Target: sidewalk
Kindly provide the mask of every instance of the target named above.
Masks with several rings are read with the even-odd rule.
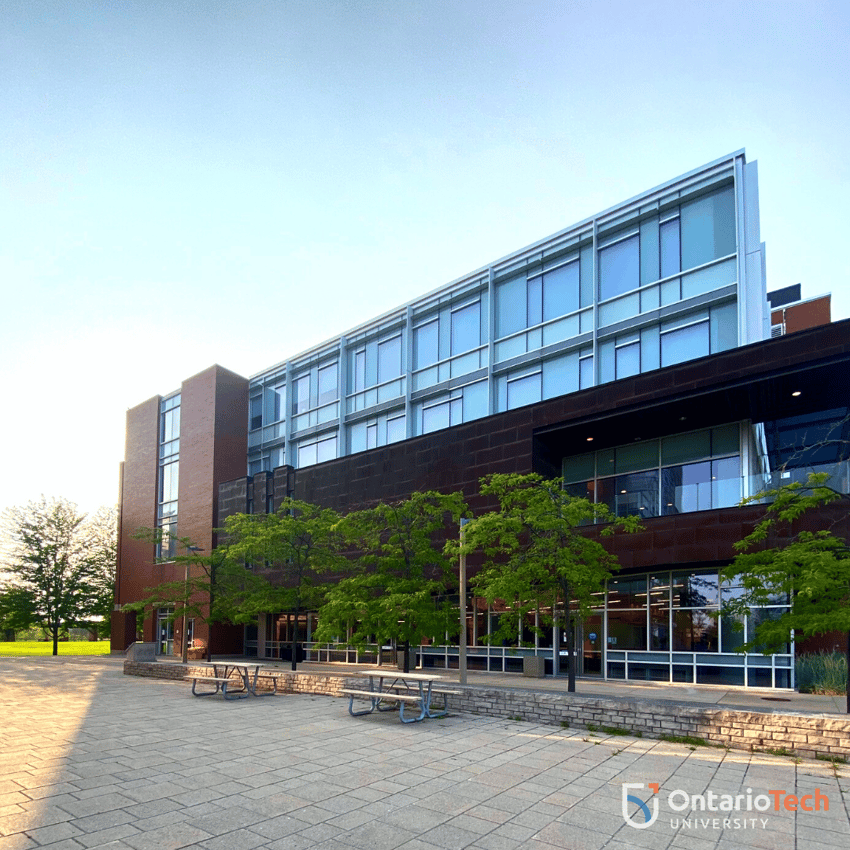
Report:
[[[850,842],[850,768],[840,765],[622,736],[615,737],[492,717],[461,715],[403,726],[395,712],[359,718],[348,716],[346,700],[324,696],[292,695],[227,702],[217,697],[194,699],[186,683],[122,675],[123,658],[55,658],[0,658],[0,850],[108,848],[112,850],[255,850],[395,850],[632,850],[636,847],[678,850],[797,850],[846,848]],[[722,812],[710,801],[722,795],[745,802],[748,794],[770,808]],[[771,792],[829,801],[829,810],[772,804]],[[625,798],[626,793],[644,800],[648,814],[658,802],[658,816],[646,830],[629,825],[645,823],[641,807]],[[692,795],[701,795],[714,809],[691,811]],[[676,803],[683,795],[689,806],[686,813]]]

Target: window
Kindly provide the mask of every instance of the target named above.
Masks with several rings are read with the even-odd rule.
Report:
[[[624,345],[617,346],[615,350],[616,364],[616,378],[619,379],[635,375],[640,373],[640,340]]]
[[[178,406],[161,413],[160,443],[165,444],[175,439],[179,438],[180,422],[180,407]]]
[[[362,391],[366,385],[366,354],[365,350],[360,350],[355,353],[354,358],[354,390],[357,392]]]
[[[178,492],[179,462],[175,461],[161,466],[160,473],[159,503],[176,502]]]
[[[600,301],[615,297],[638,287],[640,282],[639,257],[639,235],[634,235],[599,250],[599,297]]]
[[[662,223],[660,229],[660,274],[662,278],[676,274],[681,270],[679,220],[677,218]]]
[[[735,205],[733,188],[730,186],[681,205],[680,210],[681,232],[681,263],[683,271],[735,252],[736,246]]]
[[[439,323],[436,319],[414,329],[414,357],[415,369],[420,369],[433,364],[439,359]]]
[[[282,420],[285,407],[285,384],[281,384],[274,387],[272,391],[271,408],[272,421],[276,422]]]
[[[400,335],[378,344],[378,383],[383,383],[397,377],[401,374],[401,337]]]
[[[453,311],[451,315],[451,354],[456,355],[480,346],[480,303],[476,302]]]
[[[507,380],[507,408],[512,409],[540,401],[542,389],[541,384],[541,372],[538,371],[529,375]]]
[[[255,430],[262,427],[263,417],[263,409],[262,396],[257,396],[250,399],[250,429]]]
[[[310,378],[309,374],[300,377],[293,381],[293,397],[292,410],[293,414],[298,414],[310,409]]]
[[[453,390],[449,393],[427,399],[422,404],[421,420],[416,423],[422,426],[420,433],[425,434],[485,416],[488,412],[488,395],[487,380],[475,382]]]
[[[386,443],[391,443],[400,441],[406,438],[406,417],[402,415],[387,420],[386,427]]]
[[[651,440],[642,440],[613,448],[564,458],[562,468],[565,487],[570,493],[603,503],[618,516],[632,515],[646,517],[714,509],[737,504],[741,497],[740,444],[739,423]]]
[[[302,468],[336,458],[337,456],[337,435],[329,437],[322,437],[310,442],[298,444],[298,468]]]
[[[370,419],[362,420],[349,426],[349,450],[352,454],[406,439],[406,418],[404,414],[399,415],[398,410],[393,412]]]
[[[661,366],[663,367],[698,358],[709,354],[709,322],[707,319],[699,322],[668,331],[661,330]]]
[[[458,398],[454,400],[449,400],[423,408],[422,415],[422,430],[423,434],[449,427],[462,421],[462,399]]]
[[[496,291],[496,315],[497,337],[501,338],[541,323],[550,321],[579,309],[580,281],[580,262],[576,259],[564,265],[529,278],[516,278],[499,284]]]
[[[580,389],[583,389],[594,386],[593,361],[593,355],[582,356],[579,362]]]
[[[337,365],[338,364],[334,363],[318,369],[318,405],[320,406],[336,400],[338,396]]]
[[[542,287],[543,307],[542,311],[543,321],[549,321],[579,309],[579,289],[580,281],[579,262],[576,260],[563,266],[544,273]]]
[[[504,282],[498,285],[496,292],[496,311],[497,337],[499,338],[509,335],[526,327],[527,313],[527,283],[524,277]]]
[[[162,401],[160,406],[159,449],[159,462],[157,488],[157,511],[156,526],[161,532],[161,536],[156,546],[156,557],[162,559],[171,559],[176,555],[179,476],[179,441],[181,396],[177,395]]]

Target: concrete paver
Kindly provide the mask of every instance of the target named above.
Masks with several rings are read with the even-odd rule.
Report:
[[[120,659],[72,660],[0,658],[0,850],[16,848],[174,850],[185,848],[395,850],[500,850],[566,848],[573,850],[776,848],[780,850],[826,850],[850,845],[850,766],[683,745],[624,736],[612,737],[509,720],[465,715],[403,726],[395,713],[352,719],[342,698],[294,695],[226,702],[219,697],[194,699],[185,683],[123,676]],[[659,813],[648,828],[635,828],[623,818],[623,783],[643,785],[626,791]],[[828,811],[806,811],[800,806],[806,795],[830,802]],[[627,816],[640,827],[646,818],[636,803],[627,804]],[[745,808],[748,798],[769,808]],[[787,808],[785,794],[797,797]]]

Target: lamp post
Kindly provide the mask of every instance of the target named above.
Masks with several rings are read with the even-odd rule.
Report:
[[[185,564],[184,583],[184,592],[182,624],[182,663],[187,665],[188,657],[188,625],[187,610],[189,598],[189,573],[191,553],[194,553],[203,551],[201,547],[190,545],[186,545],[187,555]]]
[[[465,537],[465,526],[471,521],[466,518],[460,518],[460,543],[461,547],[459,559],[459,604],[460,616],[459,655],[459,683],[463,685],[467,684],[467,639],[466,624],[467,602],[466,595],[467,591],[466,586],[466,555],[463,549]]]

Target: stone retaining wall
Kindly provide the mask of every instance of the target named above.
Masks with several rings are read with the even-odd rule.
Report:
[[[718,709],[714,706],[592,697],[573,694],[461,686],[451,683],[450,687],[461,694],[448,696],[448,707],[455,711],[488,716],[510,718],[550,725],[584,728],[605,735],[605,728],[653,737],[664,735],[699,738],[711,744],[746,750],[785,750],[805,757],[850,758],[850,717]],[[341,696],[342,688],[362,686],[362,679],[334,675],[279,671],[277,692]],[[127,661],[124,665],[124,674],[179,680],[188,676],[209,674],[208,668],[165,663],[144,663]],[[271,690],[271,682],[260,679],[258,689]]]

